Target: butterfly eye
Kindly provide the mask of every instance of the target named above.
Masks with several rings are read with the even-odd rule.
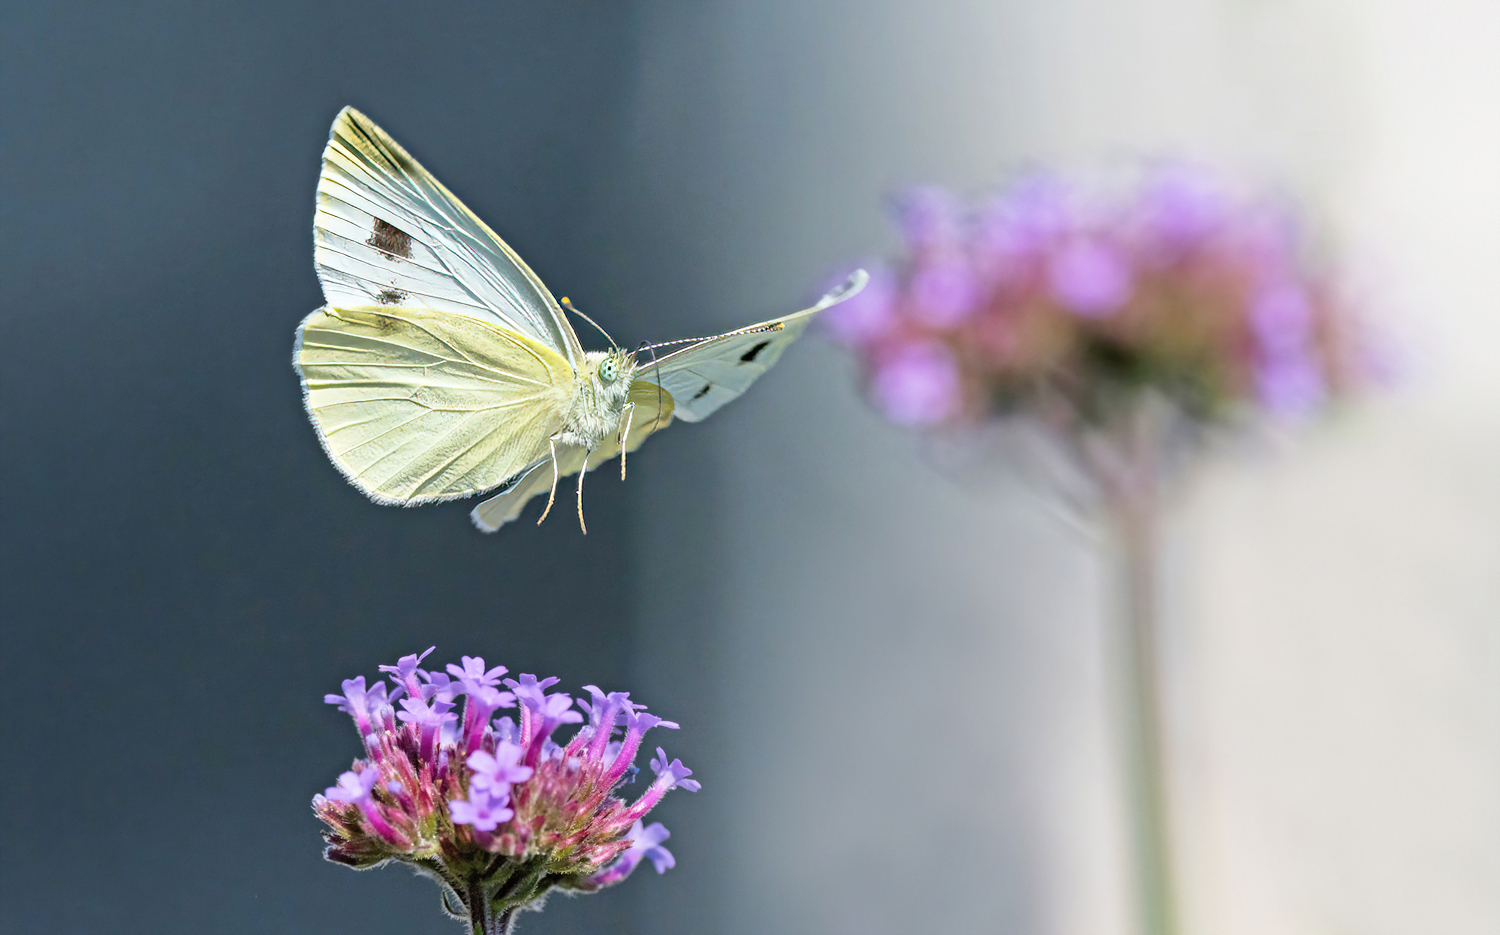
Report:
[[[612,383],[615,379],[617,375],[617,367],[615,363],[612,359],[606,359],[600,363],[598,371],[599,376],[602,382],[607,383]]]

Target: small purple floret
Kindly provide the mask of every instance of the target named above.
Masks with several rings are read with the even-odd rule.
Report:
[[[419,668],[421,661],[435,649],[435,645],[422,653],[401,657],[395,666],[383,665],[379,666],[380,671],[390,673],[395,676],[395,680],[412,698],[423,699],[431,697],[431,692],[416,676],[428,674]]]
[[[1146,232],[1169,251],[1179,252],[1191,249],[1210,237],[1231,218],[1232,205],[1225,181],[1205,167],[1178,162],[1162,165],[1148,178],[1142,191],[1139,206]]]
[[[527,781],[533,774],[535,769],[519,764],[524,751],[514,743],[501,741],[493,754],[483,751],[476,751],[467,758],[467,765],[474,771],[471,780],[471,787],[491,790],[508,789],[511,784]]]
[[[657,747],[657,757],[650,760],[650,766],[657,775],[656,783],[668,789],[678,787],[695,792],[702,788],[699,782],[685,778],[692,775],[692,771],[684,766],[679,759],[673,759],[668,766],[664,749]]]
[[[950,256],[935,260],[919,268],[913,275],[909,286],[912,303],[911,312],[914,318],[925,324],[942,327],[958,324],[973,312],[980,298],[979,282],[972,268],[962,256]]]
[[[372,731],[374,720],[381,707],[392,701],[401,693],[402,689],[398,688],[390,698],[387,697],[387,684],[381,679],[367,690],[364,675],[343,682],[344,695],[325,694],[325,703],[337,705],[339,710],[351,714],[361,735],[366,736]]]
[[[465,685],[466,692],[472,690],[471,686],[482,686],[495,689],[500,683],[501,677],[509,670],[502,665],[486,670],[482,657],[461,656],[462,666],[449,664],[445,667],[449,673]]]
[[[401,700],[402,711],[398,712],[396,717],[419,728],[422,756],[427,757],[431,755],[440,736],[446,726],[456,721],[457,716],[450,713],[454,703],[438,700],[428,702],[408,697]]]
[[[454,823],[470,825],[482,831],[492,831],[501,824],[510,820],[514,815],[514,811],[506,806],[508,801],[503,797],[497,799],[482,795],[478,801],[457,800],[449,803],[451,818]]]
[[[504,683],[515,691],[518,698],[525,697],[540,698],[544,696],[546,688],[558,683],[560,679],[553,677],[538,680],[534,674],[520,674],[519,680],[505,679]]]
[[[621,854],[616,862],[592,877],[590,881],[595,888],[617,883],[630,875],[643,859],[650,859],[659,875],[675,866],[675,857],[660,844],[670,837],[670,832],[659,822],[643,828],[641,821],[637,820],[625,837],[631,842],[630,847]]]
[[[1299,285],[1289,282],[1278,282],[1258,290],[1250,305],[1250,325],[1261,346],[1268,354],[1295,353],[1304,348],[1310,336],[1313,317],[1312,305],[1306,293]]]
[[[1131,295],[1131,273],[1126,261],[1119,251],[1102,242],[1091,239],[1078,239],[1053,256],[1050,268],[1050,284],[1056,298],[1065,306],[1080,316],[1094,318],[1107,316],[1119,309]]]
[[[951,352],[938,342],[923,342],[902,346],[879,364],[872,378],[872,392],[878,405],[892,421],[907,425],[936,424],[955,414],[961,406],[961,387],[958,366]]]
[[[341,774],[337,785],[326,790],[324,794],[330,800],[340,802],[358,804],[370,799],[373,787],[380,777],[377,769],[366,769],[360,772],[347,771]]]
[[[642,733],[654,727],[660,727],[674,730],[679,729],[679,725],[674,722],[668,721],[647,712],[630,712],[625,718],[625,726],[628,732],[635,733]]]
[[[535,729],[540,736],[549,735],[557,728],[565,724],[579,723],[583,721],[583,715],[573,709],[574,700],[566,692],[545,696],[538,704],[528,704],[528,708],[541,725]]]

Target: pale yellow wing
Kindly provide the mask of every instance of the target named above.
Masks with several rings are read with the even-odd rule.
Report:
[[[560,429],[573,388],[573,370],[560,354],[531,337],[472,318],[425,309],[394,307],[339,309],[325,307],[310,314],[298,329],[293,358],[304,388],[305,404],[328,455],[351,482],[377,502],[408,505],[467,496],[499,485],[549,450],[548,439]]]
[[[485,532],[494,532],[502,525],[517,518],[529,500],[536,496],[547,494],[554,480],[550,455],[539,459],[511,478],[499,492],[478,504],[470,514],[475,526]],[[636,381],[632,383],[629,401],[634,404],[626,451],[633,452],[655,431],[666,427],[673,418],[674,402],[670,394],[652,383]],[[558,446],[558,477],[565,477],[577,473],[583,464],[584,450],[573,446]],[[618,456],[620,447],[612,434],[588,457],[588,471]]]
[[[314,222],[315,264],[328,307],[392,306],[430,309],[480,319],[540,341],[578,367],[584,351],[557,302],[531,269],[497,235],[380,128],[358,111],[346,106],[333,122],[318,184]]]

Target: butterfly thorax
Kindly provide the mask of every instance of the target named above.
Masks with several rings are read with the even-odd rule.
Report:
[[[586,351],[578,371],[574,393],[564,425],[558,441],[591,450],[599,447],[600,442],[619,430],[623,411],[629,397],[630,387],[636,368],[633,354],[616,349],[611,351]]]

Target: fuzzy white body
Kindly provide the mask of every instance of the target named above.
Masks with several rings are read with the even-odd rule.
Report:
[[[619,432],[636,367],[633,356],[620,351],[591,351],[584,354],[584,365],[579,368],[572,398],[563,427],[556,438],[559,443],[591,450],[598,448],[601,441]]]

